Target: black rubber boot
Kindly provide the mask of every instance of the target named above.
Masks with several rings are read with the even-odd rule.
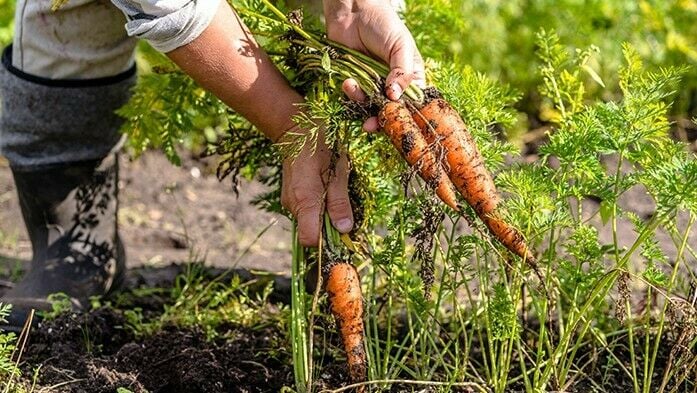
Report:
[[[27,274],[0,298],[0,302],[12,304],[13,310],[6,326],[0,326],[0,329],[17,331],[21,329],[31,309],[44,310],[51,309],[47,297],[51,294],[62,292],[70,297],[74,309],[83,310],[89,307],[89,297],[106,295],[122,285],[125,273],[125,256],[123,247],[119,239],[117,225],[118,164],[116,155],[111,154],[102,160],[81,162],[28,170],[12,168],[23,215],[33,249],[33,257]]]

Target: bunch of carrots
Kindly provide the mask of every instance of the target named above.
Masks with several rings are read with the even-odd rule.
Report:
[[[398,102],[387,100],[383,93],[384,80],[389,71],[387,65],[366,55],[329,40],[324,35],[304,30],[295,11],[292,18],[287,17],[266,0],[262,0],[290,30],[287,39],[295,49],[289,53],[298,70],[298,75],[308,74],[307,80],[321,80],[327,77],[339,80],[353,78],[365,93],[371,97],[370,102],[382,102],[378,115],[382,130],[407,162],[446,205],[459,212],[463,209],[458,205],[455,189],[461,194],[496,239],[508,249],[530,264],[534,264],[535,258],[518,230],[504,221],[498,207],[501,200],[476,144],[459,114],[440,94],[435,88],[429,88],[429,94],[412,84],[405,91],[402,99]],[[368,112],[368,116],[376,115]]]
[[[496,239],[508,249],[531,264],[536,260],[519,231],[501,218],[499,207],[500,199],[491,176],[486,167],[477,146],[458,112],[438,94],[432,94],[422,105],[390,101],[383,105],[379,113],[379,123],[382,130],[402,156],[444,203],[457,212],[461,212],[455,189],[459,192]]]
[[[302,25],[302,13],[297,10],[286,16],[268,0],[260,0],[289,32],[282,38],[292,46],[286,55],[289,64],[294,65],[302,79],[308,81],[332,78],[338,81],[352,77],[370,98],[370,102],[382,102],[376,113],[366,113],[366,117],[377,115],[381,129],[412,169],[416,172],[444,203],[458,213],[462,213],[462,207],[458,202],[458,192],[499,242],[512,252],[534,267],[535,259],[520,232],[514,227],[503,220],[499,205],[501,200],[496,190],[493,180],[473,139],[460,115],[434,88],[430,95],[413,85],[408,87],[400,101],[388,101],[381,90],[390,67],[376,59],[329,40],[322,33],[305,30]],[[323,269],[324,288],[328,294],[330,309],[337,322],[347,357],[349,375],[352,382],[366,381],[367,365],[364,343],[363,304],[359,275],[355,267],[344,259],[329,262]],[[261,17],[253,10],[237,9],[251,17]],[[271,20],[264,16],[265,21]]]

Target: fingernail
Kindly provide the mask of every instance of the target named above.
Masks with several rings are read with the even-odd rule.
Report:
[[[353,224],[352,220],[348,218],[343,218],[345,219],[341,219],[335,223],[335,226],[338,231],[344,233],[350,232],[353,228]]]
[[[397,99],[401,97],[403,91],[402,90],[401,86],[397,83],[396,82],[391,85],[391,89],[394,93],[395,97],[393,98]]]

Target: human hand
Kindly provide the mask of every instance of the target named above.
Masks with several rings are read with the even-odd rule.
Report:
[[[320,231],[324,210],[328,212],[333,225],[340,233],[349,233],[353,227],[353,216],[348,194],[348,163],[346,155],[342,154],[337,161],[335,167],[331,169],[331,151],[324,143],[320,143],[313,154],[308,142],[301,153],[294,159],[286,159],[283,164],[283,175],[281,197],[281,204],[294,215],[297,221],[299,242],[304,246],[310,247],[317,246],[320,236]]]
[[[252,39],[249,31],[226,2],[221,2],[216,15],[204,32],[195,40],[168,53],[169,57],[202,86],[212,92],[228,105],[246,118],[275,143],[286,131],[295,127],[292,118],[298,114],[298,104],[303,103],[303,98],[293,89],[256,42]],[[297,218],[300,241],[304,246],[316,246],[319,239],[321,219],[326,207],[336,229],[342,232],[349,232],[354,224],[348,194],[348,164],[345,157],[337,161],[335,176],[330,176],[331,151],[322,143],[314,155],[306,148],[292,164],[288,159],[283,165],[282,204]]]
[[[391,70],[386,79],[385,95],[392,100],[398,100],[411,81],[422,87],[425,77],[423,60],[409,31],[389,2],[376,0],[324,0],[324,8],[328,38],[351,48],[374,56],[388,63]],[[347,96],[354,101],[364,101],[367,97],[354,79],[348,79],[343,83],[342,88]],[[364,122],[364,130],[373,131],[378,128],[377,118],[373,117]]]

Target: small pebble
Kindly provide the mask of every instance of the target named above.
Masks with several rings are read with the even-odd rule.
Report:
[[[190,171],[192,177],[197,179],[201,177],[201,172],[199,168],[197,167],[192,167]]]

